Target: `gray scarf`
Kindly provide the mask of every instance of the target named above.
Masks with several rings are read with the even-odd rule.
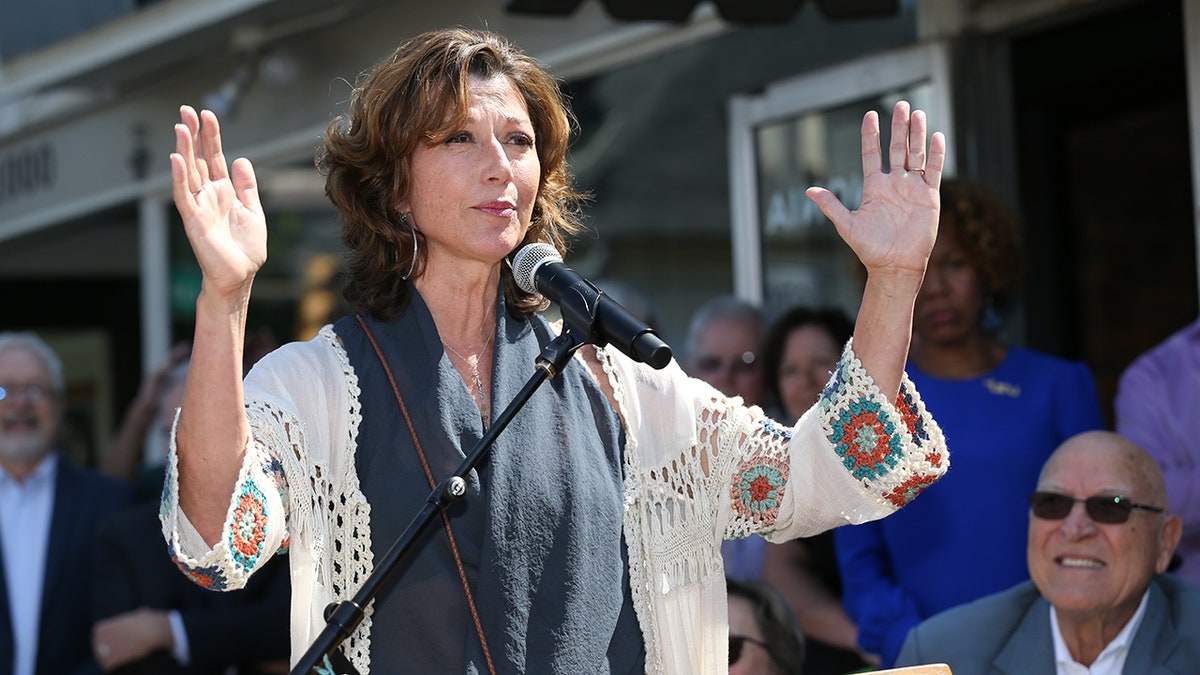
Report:
[[[621,448],[624,434],[612,405],[580,363],[573,361],[558,377],[542,384],[494,443],[489,457],[468,478],[468,496],[448,513],[497,673],[632,673],[644,669],[644,647],[630,597],[626,546],[622,534]],[[374,673],[487,673],[487,667],[440,517],[386,582],[374,603],[371,656]],[[437,482],[451,475],[483,434],[482,420],[459,375],[444,353],[436,327],[420,295],[411,288],[411,303],[396,319],[385,323],[366,319],[393,373]],[[359,380],[362,415],[355,460],[364,494],[371,505],[372,552],[378,562],[417,513],[430,490],[411,437],[379,359],[357,320],[350,316],[335,325]],[[492,393],[493,415],[498,414],[528,381],[536,358],[555,335],[540,316],[524,322],[507,315],[502,301],[498,302]],[[344,597],[358,589],[339,589]]]

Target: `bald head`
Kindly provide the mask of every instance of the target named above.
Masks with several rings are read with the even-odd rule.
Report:
[[[1130,440],[1108,431],[1091,431],[1074,436],[1059,446],[1044,465],[1037,486],[1037,493],[1069,498],[1069,511],[1061,515],[1055,508],[1040,514],[1031,508],[1027,556],[1031,579],[1054,609],[1065,637],[1077,662],[1089,665],[1099,651],[1082,651],[1077,637],[1084,634],[1101,634],[1100,647],[1112,640],[1134,614],[1154,576],[1167,570],[1183,528],[1179,517],[1168,513],[1164,475],[1154,458]],[[1123,515],[1119,511],[1104,506],[1121,503],[1128,507]]]
[[[1156,504],[1167,504],[1166,484],[1162,468],[1152,456],[1134,442],[1119,434],[1107,431],[1089,431],[1077,435],[1062,443],[1047,460],[1039,477],[1039,482],[1044,481],[1048,475],[1053,475],[1064,465],[1082,466],[1106,458],[1112,458],[1122,477],[1145,499],[1149,499]]]

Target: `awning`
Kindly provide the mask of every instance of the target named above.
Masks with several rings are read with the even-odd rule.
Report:
[[[724,20],[736,23],[768,23],[790,21],[806,0],[707,0],[714,4]],[[706,0],[594,0],[601,3],[614,18],[622,20],[654,20],[680,22],[686,21],[697,5]],[[899,0],[812,0],[829,19],[847,19],[877,17],[894,15],[898,10]],[[563,16],[571,14],[585,0],[502,0],[506,11],[512,13],[551,16]]]

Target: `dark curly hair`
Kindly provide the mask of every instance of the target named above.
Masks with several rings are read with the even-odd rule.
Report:
[[[325,192],[339,212],[349,268],[345,296],[355,308],[383,321],[395,317],[409,300],[406,278],[424,273],[426,245],[413,260],[413,237],[424,238],[397,209],[409,197],[412,186],[411,157],[421,144],[436,145],[465,124],[469,106],[468,81],[470,77],[504,77],[513,82],[526,104],[534,129],[541,174],[529,230],[520,245],[545,241],[564,253],[567,238],[582,230],[578,206],[583,196],[574,188],[565,161],[568,143],[577,124],[555,79],[533,59],[499,34],[459,27],[427,32],[410,39],[360,77],[351,95],[348,112],[332,120],[315,164],[325,179]],[[526,293],[517,286],[507,265],[501,268],[507,307],[515,316],[526,316],[545,305],[540,295]]]
[[[941,203],[939,227],[941,232],[952,231],[969,263],[979,276],[985,294],[990,297],[994,308],[1000,311],[1007,309],[1018,286],[1022,272],[1020,226],[1015,214],[996,196],[982,187],[964,180],[944,180],[940,187]]]

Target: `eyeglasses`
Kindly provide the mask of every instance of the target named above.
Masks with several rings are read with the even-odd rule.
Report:
[[[747,642],[757,645],[765,650],[769,651],[768,646],[762,641],[750,637],[729,635],[729,665],[731,666],[740,660],[743,652],[744,644]]]
[[[1135,503],[1125,497],[1115,496],[1096,496],[1080,499],[1061,494],[1049,492],[1035,492],[1028,498],[1033,515],[1041,519],[1050,520],[1061,520],[1067,518],[1076,502],[1084,502],[1088,517],[1097,523],[1112,524],[1121,524],[1127,521],[1133,509],[1139,509],[1162,514],[1166,509]]]
[[[37,384],[29,385],[0,385],[0,401],[7,401],[14,400],[18,395],[22,395],[28,400],[32,402],[40,402],[49,399],[53,393],[51,389]]]
[[[717,355],[702,356],[695,359],[695,367],[697,372],[712,373],[725,368],[740,372],[747,372],[755,369],[756,355],[751,351],[746,351],[739,355],[731,357],[727,360]]]

